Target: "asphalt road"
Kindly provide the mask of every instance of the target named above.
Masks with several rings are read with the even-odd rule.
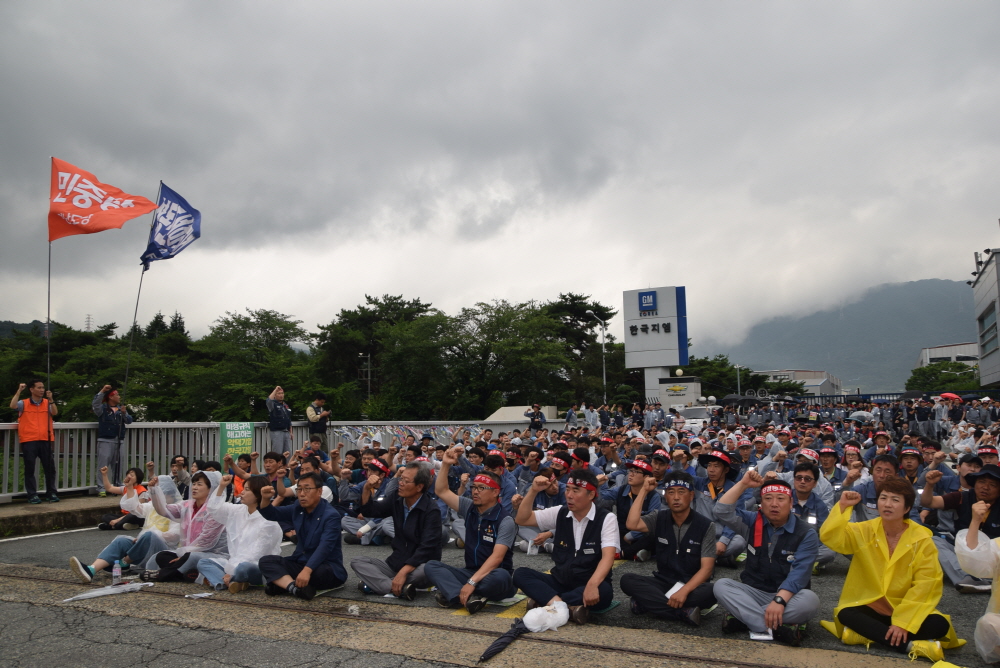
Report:
[[[0,541],[0,562],[66,569],[69,557],[75,555],[88,564],[116,534],[95,530],[50,535],[42,535],[16,540]],[[625,572],[648,574],[654,569],[652,563],[620,562],[615,568],[616,599],[623,604],[605,614],[592,616],[594,642],[600,642],[600,627],[621,627],[633,629],[656,629],[706,638],[721,638],[721,613],[717,611],[704,618],[701,626],[696,628],[665,622],[646,616],[635,616],[629,611],[628,600],[617,588],[618,578]],[[985,595],[962,595],[946,584],[938,609],[951,616],[960,637],[969,641],[964,648],[946,652],[946,660],[962,666],[984,666],[973,646],[973,634],[976,621],[984,613],[989,597]],[[812,648],[864,653],[864,647],[846,647],[818,625],[819,619],[831,619],[849,564],[847,559],[840,555],[821,575],[812,578],[812,587],[822,602],[819,614],[810,624],[810,633],[804,645]],[[462,618],[451,616],[453,611],[439,610],[432,594],[420,593],[414,602],[379,597],[378,602],[394,605],[432,607],[438,610],[443,622],[454,623]],[[388,547],[344,545],[345,566],[356,556],[386,556],[390,551]],[[530,556],[517,552],[514,567],[525,566],[546,570],[552,565],[548,554]],[[334,593],[337,598],[352,600],[373,600],[357,591],[357,578],[348,570],[350,577],[345,588]],[[452,545],[444,550],[443,561],[459,566],[463,564],[463,552]],[[715,578],[738,577],[738,571],[718,567]],[[870,654],[888,656],[899,656],[873,645]],[[491,606],[478,615],[494,615],[503,610]],[[290,544],[282,550],[289,555],[293,548]],[[45,665],[65,665],[58,662]]]

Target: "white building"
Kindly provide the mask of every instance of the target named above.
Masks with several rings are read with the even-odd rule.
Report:
[[[998,352],[997,317],[998,301],[1000,297],[1000,286],[996,259],[1000,249],[987,249],[983,254],[975,253],[976,267],[973,280],[968,282],[972,287],[974,294],[974,304],[978,337],[977,345],[978,349],[980,382],[982,387],[989,387],[1000,384],[1000,352]]]
[[[952,344],[922,348],[915,368],[921,368],[930,364],[941,362],[963,362],[970,366],[977,366],[979,359],[979,348],[976,342]]]
[[[813,395],[842,395],[842,383],[840,379],[825,371],[787,369],[785,370],[754,370],[753,374],[767,375],[772,382],[781,381],[804,382],[804,392]]]

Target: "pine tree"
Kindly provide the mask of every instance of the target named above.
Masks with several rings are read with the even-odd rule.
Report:
[[[157,313],[150,322],[145,331],[145,335],[147,339],[155,339],[169,330],[161,311]]]
[[[189,336],[183,317],[179,312],[175,311],[170,320],[169,327],[169,331],[179,333],[185,336]]]

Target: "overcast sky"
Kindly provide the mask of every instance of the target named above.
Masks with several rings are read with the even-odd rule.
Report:
[[[174,259],[155,263],[144,281],[139,320],[179,309],[195,336],[226,311],[266,307],[297,316],[310,330],[373,293],[419,297],[450,313],[477,301],[547,299],[573,290],[620,308],[623,290],[662,285],[687,285],[692,354],[705,354],[698,341],[738,342],[753,323],[772,316],[808,313],[850,299],[874,284],[929,278],[967,279],[974,251],[998,245],[1000,206],[1000,5],[995,2],[416,2],[57,2],[7,0],[0,4],[0,234],[0,319],[44,321],[50,155],[77,165],[130,193],[154,198],[161,179],[203,211],[202,238]],[[150,221],[146,215],[116,230],[53,242],[53,318],[81,328],[86,317],[129,325]]]

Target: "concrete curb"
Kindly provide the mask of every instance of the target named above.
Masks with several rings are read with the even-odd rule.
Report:
[[[80,498],[67,498],[54,505],[44,501],[42,505],[19,504],[12,506],[5,506],[0,513],[0,537],[9,537],[39,533],[62,529],[70,529],[95,526],[100,522],[104,514],[119,512],[119,497],[110,496],[105,498],[86,497]]]

